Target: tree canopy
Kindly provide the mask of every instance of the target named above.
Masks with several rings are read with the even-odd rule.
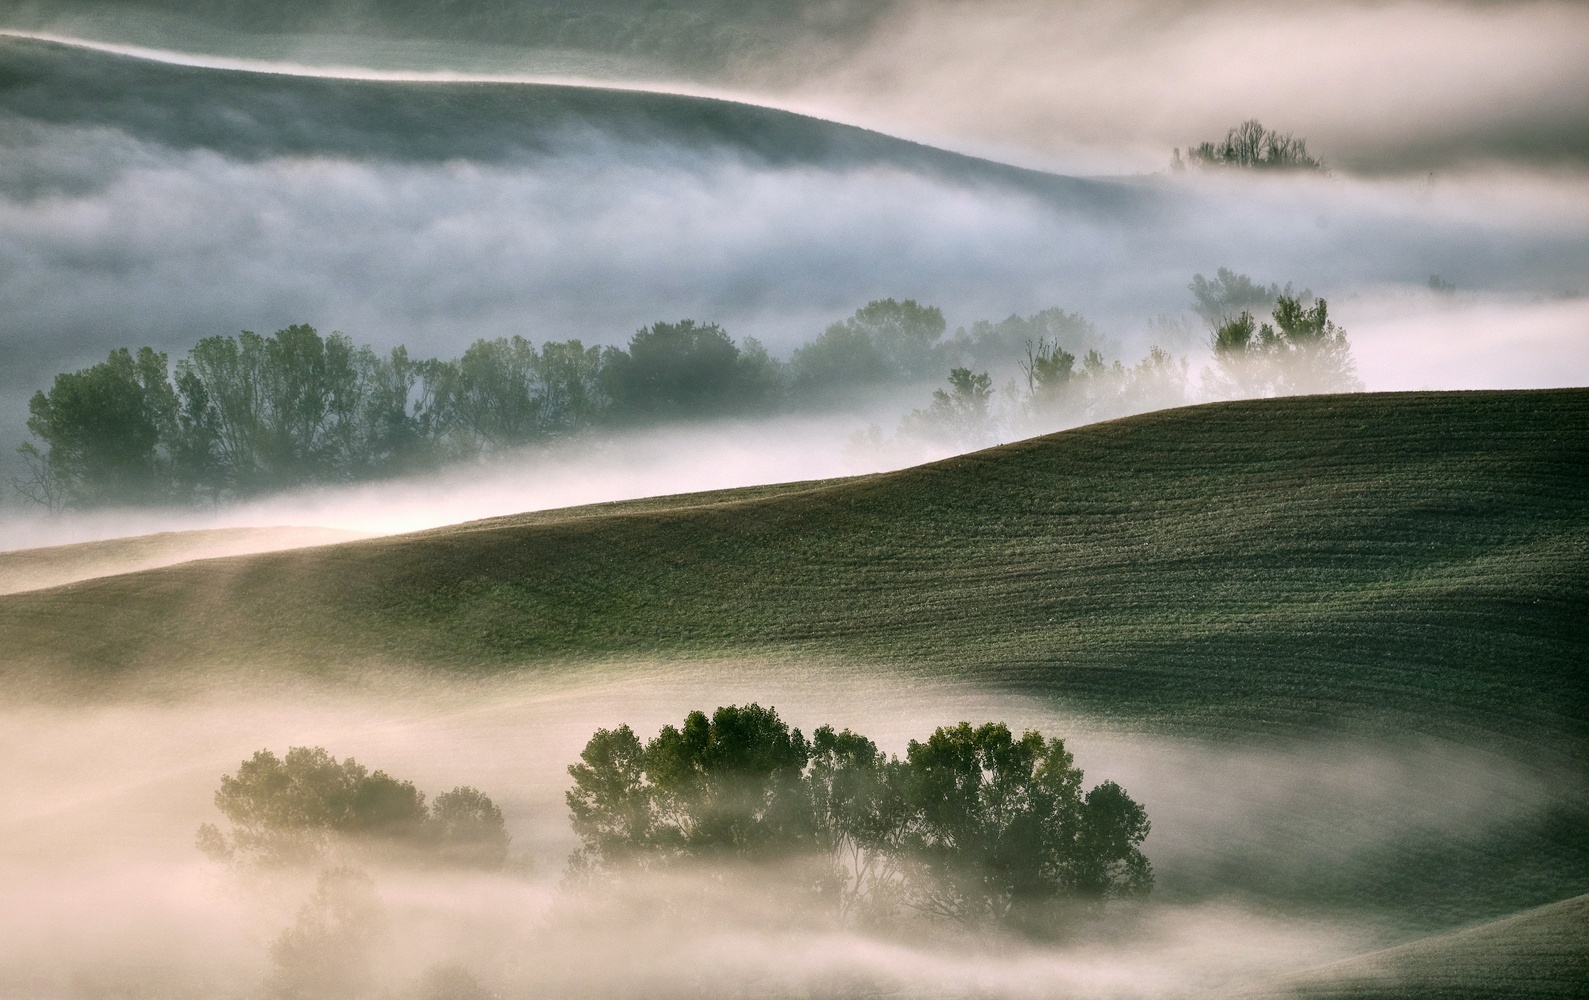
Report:
[[[823,726],[808,740],[771,709],[752,704],[689,714],[681,727],[667,726],[644,744],[629,726],[596,731],[569,772],[574,782],[566,797],[579,846],[569,862],[576,876],[591,878],[693,862],[756,864],[801,857],[821,859],[830,875],[817,884],[830,887],[840,913],[885,911],[896,906],[969,925],[1031,923],[1056,907],[1142,894],[1152,887],[1151,867],[1140,848],[1150,829],[1144,809],[1110,781],[1083,792],[1082,774],[1061,741],[1029,731],[1017,737],[1002,723],[940,727],[924,742],[911,741],[903,759],[886,755],[864,736]]]
[[[411,783],[364,767],[351,758],[339,761],[322,747],[292,747],[280,758],[266,748],[240,764],[235,774],[224,775],[213,800],[230,825],[229,835],[210,823],[200,827],[199,848],[214,857],[267,865],[314,862],[349,848],[390,848],[426,860],[477,867],[499,868],[507,861],[510,839],[500,810],[485,794],[465,785],[440,795],[427,807],[424,794]]]

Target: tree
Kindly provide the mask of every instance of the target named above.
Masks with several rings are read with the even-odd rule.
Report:
[[[993,426],[990,408],[992,396],[992,380],[987,373],[974,373],[966,368],[960,367],[951,370],[948,377],[949,389],[934,389],[931,403],[926,410],[915,410],[904,419],[901,426],[902,433],[930,440],[936,440],[965,448],[977,447],[987,444],[992,435]]]
[[[807,780],[818,847],[828,852],[839,875],[838,911],[841,918],[853,915],[864,905],[874,917],[886,915],[898,898],[900,843],[908,820],[908,806],[904,792],[903,764],[882,753],[872,741],[847,729],[839,733],[825,725],[814,732]]]
[[[1203,142],[1195,148],[1189,148],[1187,160],[1190,165],[1201,167],[1230,167],[1267,170],[1301,170],[1324,171],[1323,163],[1308,154],[1305,140],[1264,128],[1255,118],[1229,129],[1222,142]],[[1178,149],[1173,163],[1181,163]]]
[[[958,329],[953,340],[954,347],[961,357],[981,366],[1005,364],[1027,351],[1029,361],[1033,345],[1051,344],[1056,346],[1062,343],[1081,348],[1101,346],[1097,328],[1082,316],[1057,308],[1049,308],[1025,318],[1013,314],[997,324],[986,321],[975,321],[969,329]]]
[[[1060,907],[1142,894],[1151,890],[1152,871],[1140,848],[1150,829],[1144,809],[1109,781],[1082,793],[1082,774],[1061,741],[1028,731],[1017,740],[1002,723],[940,727],[925,743],[910,742],[905,761],[889,757],[862,735],[821,726],[808,743],[770,710],[751,705],[689,714],[682,728],[668,726],[644,745],[628,726],[596,731],[570,773],[575,783],[566,796],[581,847],[570,860],[573,875],[587,877],[694,861],[740,864],[809,857],[820,861],[817,889],[836,884],[833,900],[840,917],[879,919],[901,902],[918,911],[968,926],[998,924],[1039,927]]]
[[[240,765],[235,775],[223,775],[214,803],[231,824],[229,837],[212,824],[200,826],[198,846],[213,857],[265,865],[304,864],[348,848],[385,846],[447,864],[499,868],[507,859],[508,837],[500,810],[480,791],[463,785],[439,796],[430,808],[414,785],[378,770],[372,773],[350,757],[340,762],[322,747],[292,747],[283,758],[262,749]]]
[[[656,323],[635,332],[625,353],[614,354],[609,370],[611,393],[620,408],[631,417],[697,417],[721,415],[741,411],[750,402],[752,380],[737,345],[718,324],[699,325],[687,318],[676,323]]]
[[[637,861],[643,865],[682,859],[770,860],[812,847],[814,835],[808,795],[802,777],[811,751],[799,729],[791,730],[772,709],[754,705],[721,707],[709,718],[700,711],[689,713],[682,727],[666,726],[642,748],[629,727],[597,731],[582,754],[582,761],[568,769],[576,784],[567,794],[575,830],[583,842],[575,857],[575,870],[589,872]]]
[[[1082,774],[1061,741],[1029,730],[1017,740],[1002,722],[975,727],[965,723],[937,729],[925,743],[911,741],[907,753],[909,802],[916,818],[903,839],[911,864],[907,869],[907,902],[921,910],[965,924],[1031,921],[1058,900],[1092,901],[1146,893],[1151,887],[1151,869],[1139,846],[1150,831],[1144,811],[1117,787],[1107,783],[1081,795]]]
[[[1327,303],[1322,298],[1307,307],[1298,299],[1284,293],[1278,297],[1270,322],[1260,324],[1247,311],[1215,327],[1211,339],[1216,365],[1206,380],[1212,392],[1228,397],[1259,397],[1290,394],[1361,391],[1346,334],[1329,319]]]
[[[112,351],[105,362],[74,372],[57,375],[50,390],[37,392],[30,401],[27,428],[47,451],[27,442],[18,449],[33,469],[31,481],[21,484],[24,495],[47,506],[161,502],[171,498],[171,464],[177,426],[177,399],[169,379],[167,356],[144,346],[135,356],[125,348]]]
[[[924,378],[941,366],[945,345],[939,343],[947,326],[940,310],[908,299],[902,302],[891,299],[871,301],[847,319],[829,326],[818,338],[796,350],[790,364],[794,380],[808,393],[825,394],[840,386]]]
[[[387,933],[387,917],[369,876],[357,870],[340,866],[320,873],[314,894],[299,910],[295,922],[274,941],[270,949],[273,970],[268,983],[271,994],[284,1000],[319,1000],[326,997],[358,997],[372,992],[374,971],[374,950]]]
[[[1201,273],[1195,274],[1188,288],[1195,298],[1191,309],[1212,329],[1231,321],[1244,312],[1262,314],[1272,309],[1281,295],[1292,295],[1292,290],[1289,284],[1283,289],[1277,284],[1263,285],[1254,283],[1250,276],[1219,267],[1213,280],[1206,279]],[[1311,292],[1303,291],[1302,297],[1311,299]]]

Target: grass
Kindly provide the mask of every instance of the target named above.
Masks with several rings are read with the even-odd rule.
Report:
[[[1589,896],[1580,896],[1488,923],[1343,961],[1291,980],[1274,992],[1312,998],[1346,1000],[1402,1000],[1531,997],[1581,997],[1589,978]]]
[[[890,474],[846,481],[545,514],[308,550],[214,560],[0,598],[0,641],[16,661],[85,681],[153,667],[257,663],[310,672],[363,663],[482,672],[620,657],[815,656],[933,671],[1043,696],[1091,714],[1202,731],[1284,729],[1360,722],[1578,748],[1585,738],[1585,641],[1589,636],[1589,390],[1354,395],[1215,404],[1113,421]]]
[[[83,580],[138,571],[199,559],[333,543],[363,537],[360,533],[321,528],[280,527],[276,528],[225,528],[167,532],[97,541],[0,552],[0,594],[47,588]]]

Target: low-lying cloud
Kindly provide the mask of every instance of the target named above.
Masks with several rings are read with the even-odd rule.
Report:
[[[314,890],[313,870],[269,876],[228,873],[192,846],[197,824],[217,819],[210,799],[220,777],[261,746],[320,745],[428,788],[475,784],[503,806],[515,847],[533,863],[529,873],[449,875],[376,865],[367,868],[384,917],[371,984],[404,992],[437,967],[457,966],[500,995],[683,995],[700,989],[1022,997],[1065,992],[1088,996],[1166,996],[1193,988],[1227,990],[1359,952],[1409,933],[1384,888],[1320,913],[1309,882],[1280,876],[1322,867],[1363,880],[1430,843],[1478,843],[1534,822],[1550,804],[1550,792],[1528,766],[1452,745],[1328,740],[1205,743],[1105,730],[1040,703],[961,685],[825,664],[674,664],[612,666],[474,682],[440,683],[392,674],[355,687],[235,685],[216,675],[173,696],[136,696],[71,706],[30,703],[11,690],[0,710],[7,768],[0,780],[0,850],[7,859],[9,907],[0,922],[0,983],[9,992],[101,994],[158,987],[171,996],[255,996],[274,972],[268,949]],[[1091,782],[1115,779],[1146,806],[1155,827],[1145,846],[1159,876],[1158,902],[1119,910],[1053,947],[859,931],[774,905],[765,883],[724,898],[724,910],[690,919],[648,917],[662,885],[640,883],[594,895],[559,887],[564,857],[573,844],[562,801],[567,766],[594,728],[628,722],[647,735],[691,709],[755,699],[808,731],[824,721],[866,732],[892,753],[942,723],[996,719],[1066,737]]]

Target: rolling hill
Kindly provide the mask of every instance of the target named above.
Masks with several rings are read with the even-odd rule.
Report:
[[[1317,1000],[1399,1000],[1532,997],[1578,997],[1589,982],[1589,896],[1580,896],[1494,921],[1351,959],[1294,978],[1267,995],[1286,995]]]
[[[1589,390],[1378,394],[1212,404],[1113,421],[894,473],[853,480],[533,516],[305,550],[198,562],[0,598],[0,637],[14,669],[43,670],[65,684],[94,683],[155,668],[255,664],[318,671],[356,664],[479,672],[626,658],[785,656],[946,673],[1037,695],[1103,717],[1203,732],[1361,725],[1526,744],[1577,760],[1586,737],[1584,652],[1589,633]]]
[[[662,148],[678,159],[737,158],[757,168],[887,169],[963,184],[980,184],[1020,191],[1077,213],[1114,219],[1159,205],[1161,196],[1128,181],[1079,179],[1023,169],[793,112],[728,100],[642,90],[537,83],[423,82],[339,78],[185,66],[30,38],[0,36],[0,119],[13,123],[11,142],[28,142],[34,128],[110,128],[136,140],[176,150],[202,150],[245,161],[277,157],[344,157],[366,162],[520,164],[555,156],[623,147],[631,158],[635,147]],[[0,182],[21,190],[60,181],[19,175]]]
[[[175,531],[99,541],[0,552],[0,594],[47,588],[83,580],[138,571],[202,559],[333,543],[363,537],[360,533],[321,528],[278,527],[274,528],[230,528]]]
[[[1589,891],[1585,646],[1589,636],[1589,389],[1512,392],[1365,394],[1215,403],[1106,422],[889,474],[568,508],[313,548],[207,559],[0,597],[0,683],[16,698],[113,699],[141,684],[311,675],[332,680],[416,671],[479,678],[515,671],[600,671],[616,661],[638,670],[773,660],[809,673],[854,668],[1020,693],[1125,729],[1278,747],[1333,734],[1386,748],[1432,739],[1525,763],[1536,805],[1509,820],[1460,829],[1420,828],[1415,815],[1382,817],[1405,834],[1369,851],[1339,854],[1358,817],[1310,820],[1307,846],[1225,845],[1229,861],[1166,874],[1167,899],[1243,898],[1305,915],[1372,914],[1405,937],[1487,920]],[[1476,996],[1504,974],[1514,996],[1561,996],[1563,969],[1581,968],[1581,904],[1402,947],[1275,987],[1279,993],[1385,997],[1416,981],[1423,996]]]

